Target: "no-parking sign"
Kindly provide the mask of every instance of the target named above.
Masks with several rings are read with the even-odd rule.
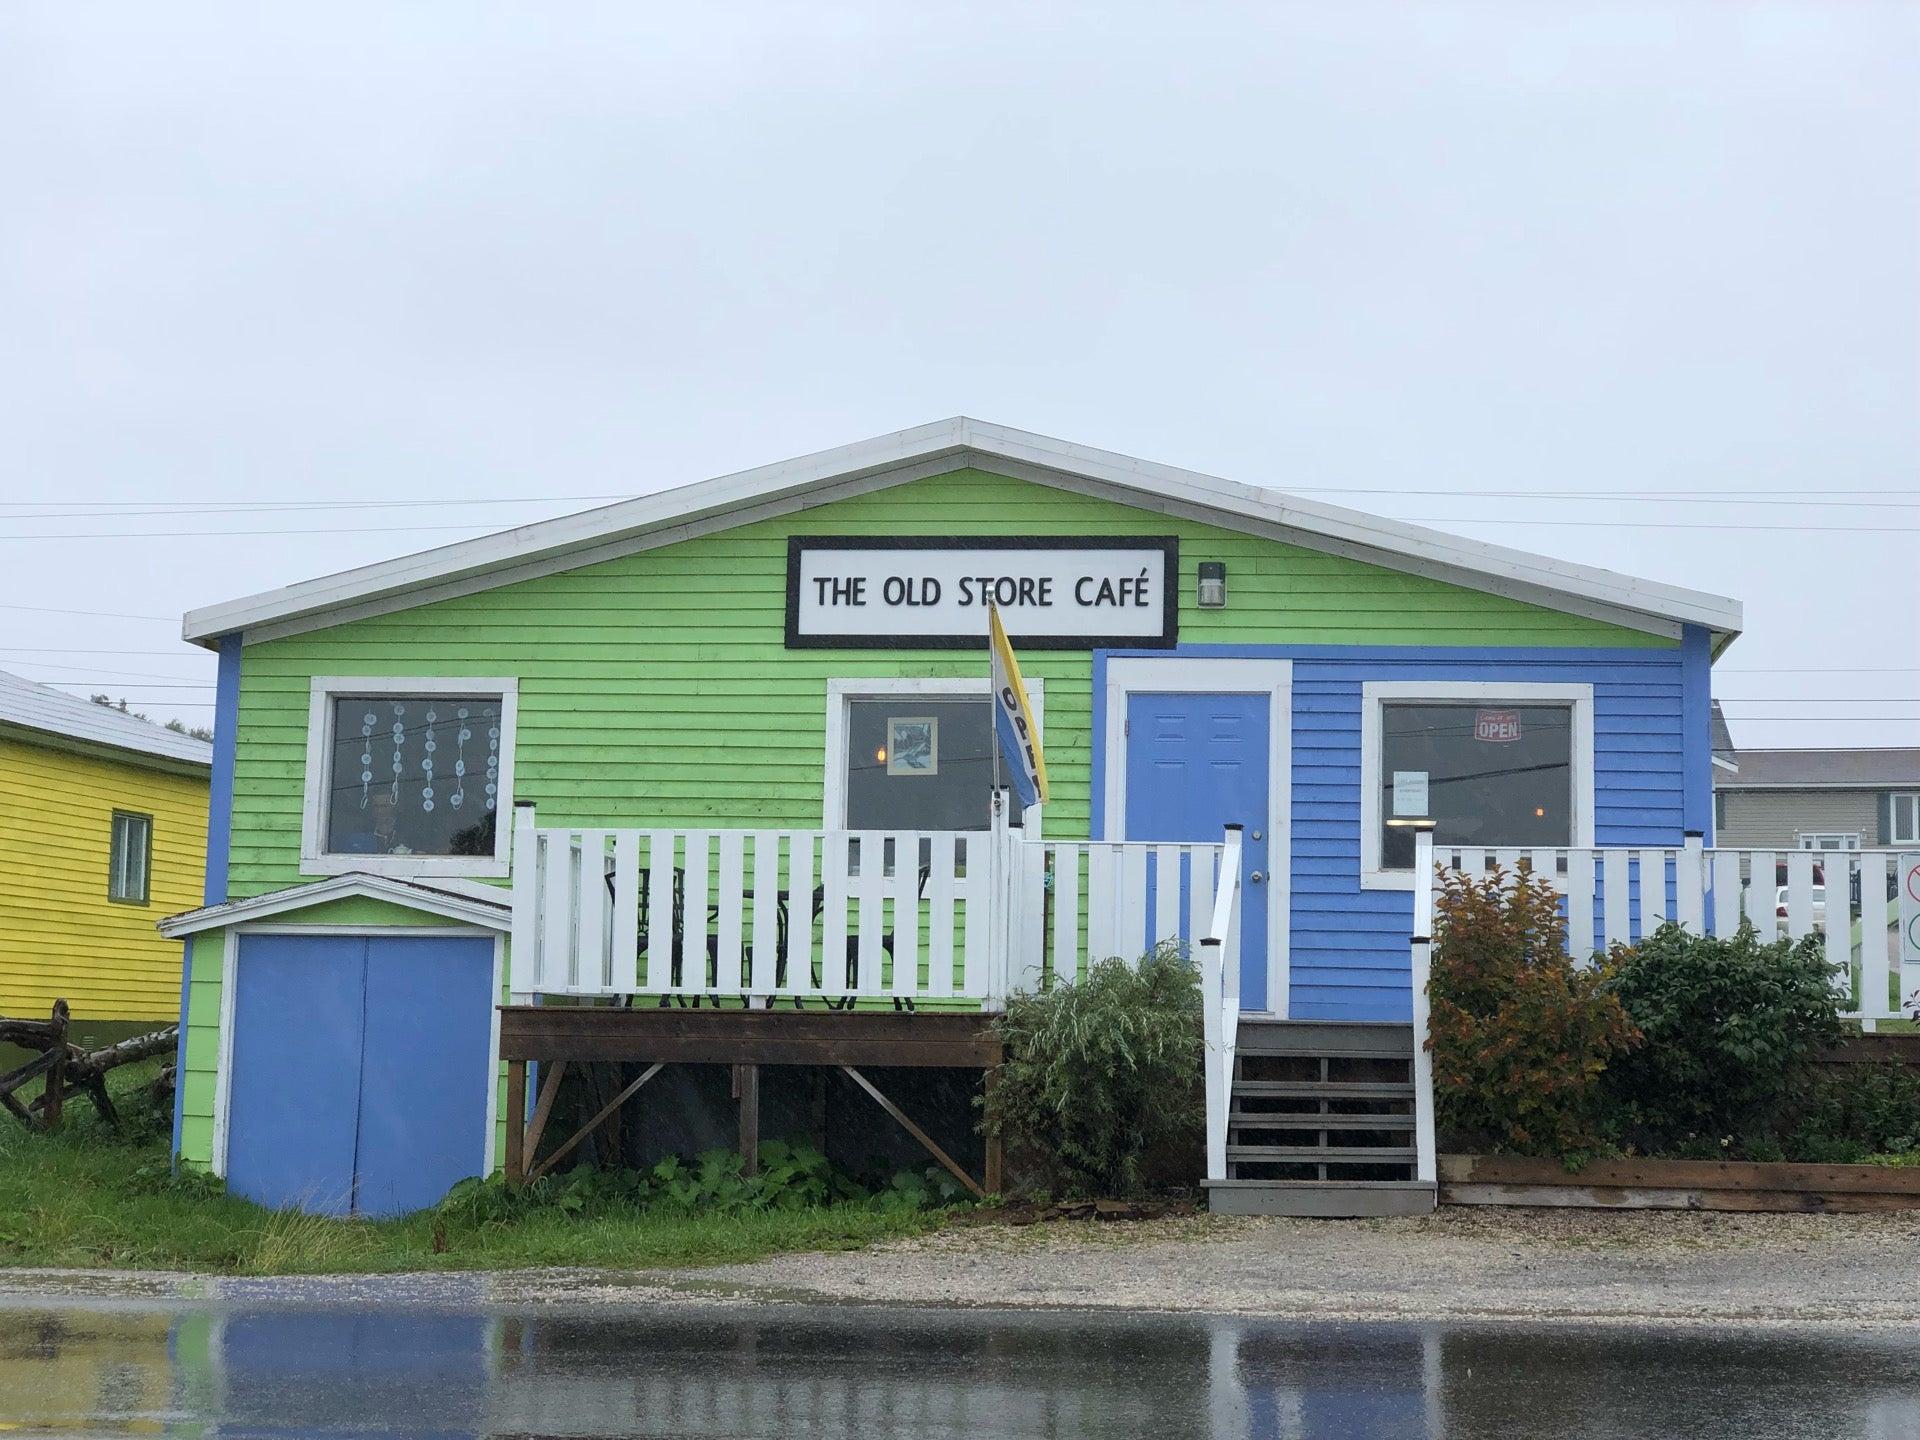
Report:
[[[1900,896],[1900,968],[1902,997],[1907,997],[1920,990],[1920,854],[1908,853],[1899,856]]]

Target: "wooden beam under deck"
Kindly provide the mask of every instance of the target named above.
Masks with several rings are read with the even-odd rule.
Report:
[[[566,1005],[526,1006],[501,1006],[500,1057],[509,1063],[532,1061],[621,1061],[745,1065],[992,1068],[1002,1060],[1002,1048],[987,1015],[886,1011],[797,1011],[790,1009],[613,1008]]]

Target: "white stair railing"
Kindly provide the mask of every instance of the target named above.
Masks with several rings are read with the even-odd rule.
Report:
[[[1239,894],[1242,857],[1242,827],[1227,826],[1206,934],[1200,940],[1201,974],[1203,1000],[1204,1081],[1207,1131],[1207,1177],[1211,1180],[1227,1179],[1226,1155],[1240,999],[1238,966],[1233,959],[1238,944]]]
[[[1434,864],[1432,831],[1422,828],[1415,833],[1415,845],[1411,961],[1416,1179],[1427,1184],[1437,1183],[1437,1165],[1432,1056],[1430,1048],[1430,984],[1432,947]]]

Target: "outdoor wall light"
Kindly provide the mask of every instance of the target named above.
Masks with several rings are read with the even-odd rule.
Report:
[[[1222,562],[1201,562],[1198,567],[1197,603],[1202,608],[1223,608],[1226,603],[1226,565]]]

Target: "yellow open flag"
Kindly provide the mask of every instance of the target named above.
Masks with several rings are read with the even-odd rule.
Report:
[[[990,668],[996,742],[1005,767],[1005,774],[1024,809],[1046,801],[1048,793],[1047,773],[1038,729],[1023,683],[1020,670],[996,606],[990,605]]]

